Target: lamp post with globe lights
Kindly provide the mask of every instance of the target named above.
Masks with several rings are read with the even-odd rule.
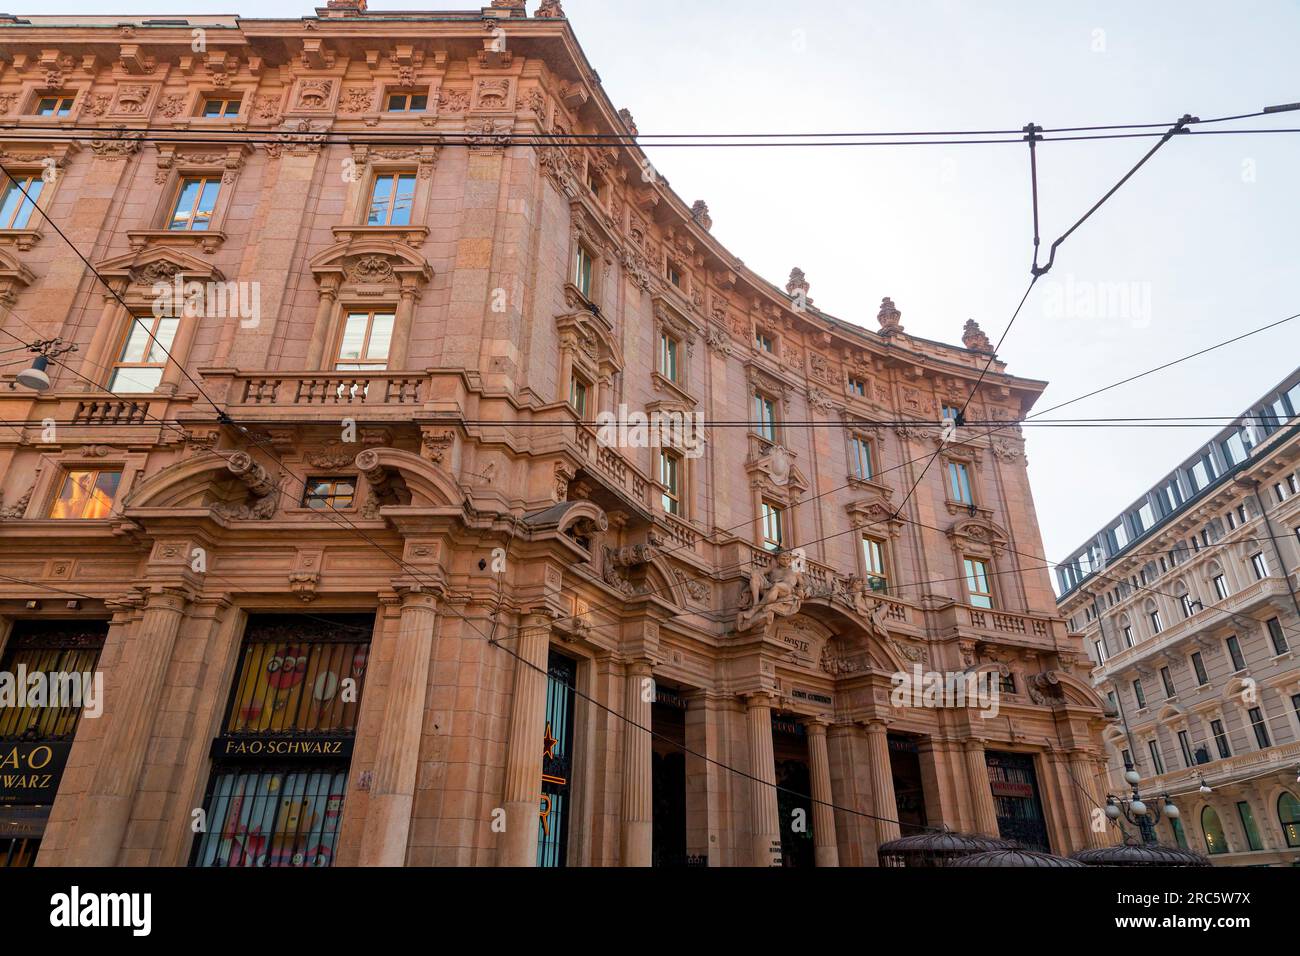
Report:
[[[1127,799],[1108,794],[1104,812],[1109,819],[1117,821],[1122,817],[1139,830],[1144,844],[1157,845],[1156,824],[1162,819],[1178,819],[1181,813],[1166,793],[1160,796],[1160,806],[1152,807],[1142,800],[1139,789],[1141,778],[1130,762],[1126,762],[1125,781],[1132,787],[1131,794]]]

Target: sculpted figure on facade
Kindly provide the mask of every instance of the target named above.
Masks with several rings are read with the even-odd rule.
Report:
[[[755,566],[750,571],[748,594],[750,606],[738,612],[736,626],[737,631],[748,630],[761,620],[764,631],[770,627],[777,616],[790,617],[799,612],[806,594],[803,574],[794,567],[793,556],[790,552],[780,552],[776,558],[776,564],[766,572]]]

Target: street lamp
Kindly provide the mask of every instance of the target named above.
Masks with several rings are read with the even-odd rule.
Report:
[[[1200,784],[1198,789],[1201,794],[1206,795],[1213,793],[1212,789],[1202,776],[1200,779]]]
[[[1150,807],[1142,800],[1138,787],[1142,779],[1131,763],[1126,762],[1124,779],[1132,788],[1131,795],[1126,799],[1109,793],[1104,811],[1109,820],[1119,821],[1122,817],[1139,830],[1144,844],[1153,845],[1158,843],[1155,826],[1163,818],[1174,820],[1180,818],[1180,811],[1171,801],[1167,794],[1161,794],[1157,807]],[[1208,789],[1202,783],[1202,792]]]
[[[19,372],[15,376],[16,383],[38,392],[48,391],[51,385],[47,370],[50,360],[77,349],[76,344],[65,344],[59,338],[48,340],[39,340],[26,347],[30,351],[37,354],[30,367]]]

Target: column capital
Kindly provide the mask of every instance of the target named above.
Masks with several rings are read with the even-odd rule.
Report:
[[[969,752],[984,752],[987,742],[985,739],[977,737],[968,737],[962,740],[963,749]]]
[[[806,731],[810,736],[815,735],[822,736],[826,734],[828,729],[834,722],[829,718],[819,715],[801,719],[800,723],[804,726]]]
[[[893,722],[891,719],[883,716],[872,716],[856,722],[862,726],[870,733],[885,733]]]
[[[440,583],[424,583],[400,580],[392,582],[395,598],[394,602],[404,609],[408,607],[426,607],[437,611],[439,601],[446,599],[446,588]]]
[[[625,669],[628,677],[644,677],[653,675],[653,662],[646,658],[637,658],[625,662]]]
[[[739,695],[746,705],[747,709],[755,709],[759,707],[766,707],[770,709],[776,704],[778,700],[777,696],[774,692],[767,690],[760,690],[756,691],[744,692]]]

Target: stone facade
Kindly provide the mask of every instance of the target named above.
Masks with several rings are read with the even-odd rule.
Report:
[[[105,681],[103,714],[51,739],[68,748],[52,805],[0,803],[39,865],[171,865],[263,862],[408,865],[874,864],[879,842],[923,826],[1006,834],[1065,853],[1109,839],[1091,830],[1103,719],[1080,642],[1055,611],[1017,425],[1045,386],[992,363],[965,416],[1006,425],[945,430],[941,421],[970,395],[992,351],[973,322],[957,347],[910,336],[887,298],[875,333],[816,310],[800,269],[781,293],[714,240],[706,204],[682,202],[629,139],[633,117],[609,102],[555,0],[526,14],[521,4],[398,20],[343,1],[293,21],[192,17],[186,23],[29,17],[1,23],[0,113],[24,131],[0,156],[14,175],[54,168],[37,201],[104,280],[91,273],[41,215],[0,233],[1,327],[16,338],[77,345],[51,363],[49,391],[0,385],[0,441],[0,648],[9,656],[91,648]],[[991,679],[1001,693],[997,717],[971,706],[891,706],[892,678],[915,670]],[[597,426],[621,410],[703,424],[704,443],[653,444]],[[169,328],[157,301],[193,281],[204,295]],[[129,345],[134,320],[169,342],[157,360]]]
[[[1093,685],[1108,698],[1114,723],[1106,729],[1110,792],[1120,795],[1132,789],[1122,780],[1127,761],[1141,774],[1143,795],[1169,794],[1180,810],[1178,827],[1166,820],[1157,824],[1160,841],[1209,854],[1215,865],[1293,865],[1300,861],[1300,675],[1294,652],[1300,640],[1300,605],[1297,601],[1300,561],[1300,374],[1298,370],[1270,391],[1084,545],[1060,570],[1061,610],[1084,636],[1094,662]]]

